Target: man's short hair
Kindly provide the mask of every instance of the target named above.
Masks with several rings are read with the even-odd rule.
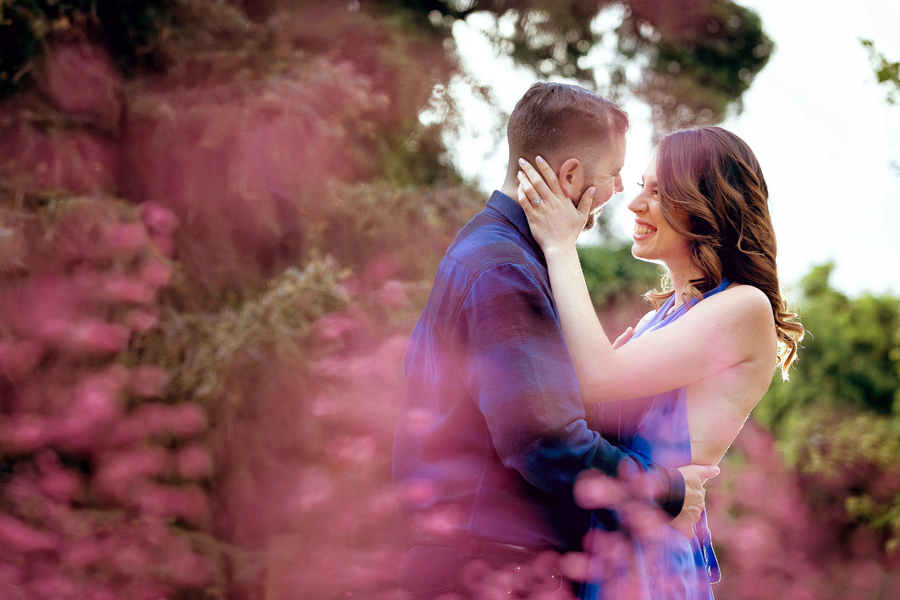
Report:
[[[507,128],[507,135],[510,153],[510,169],[517,169],[517,162],[520,157],[532,161],[538,154],[552,162],[579,155],[592,149],[605,146],[613,133],[624,135],[628,128],[628,115],[617,105],[597,94],[581,87],[562,83],[539,82],[532,85],[517,104],[510,117]]]

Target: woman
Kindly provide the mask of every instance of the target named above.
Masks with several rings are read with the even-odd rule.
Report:
[[[755,155],[739,137],[718,127],[703,127],[676,132],[664,138],[643,177],[642,190],[627,206],[635,215],[633,254],[636,258],[663,263],[667,270],[660,289],[647,295],[656,308],[612,345],[608,341],[591,305],[574,243],[591,209],[593,189],[587,190],[576,208],[562,192],[553,170],[538,156],[539,172],[523,161],[518,200],[526,213],[532,233],[544,252],[565,338],[574,359],[584,403],[601,405],[602,434],[609,440],[642,453],[662,465],[717,464],[770,384],[774,368],[780,368],[785,379],[804,332],[795,314],[789,312],[780,292],[775,261],[776,243],[767,205],[767,187]],[[704,518],[695,529],[676,522],[657,530],[655,537],[635,542],[636,563],[627,568],[631,597],[688,599],[712,597],[710,583],[719,580]],[[589,585],[584,595],[590,599],[623,597],[625,591],[612,589]]]

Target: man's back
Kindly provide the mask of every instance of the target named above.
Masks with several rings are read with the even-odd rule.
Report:
[[[596,453],[602,441],[586,426],[573,366],[561,334],[542,254],[527,229],[524,215],[514,201],[496,192],[486,207],[460,233],[440,265],[429,302],[412,335],[405,358],[406,388],[395,441],[394,472],[402,518],[419,528],[437,532],[460,532],[480,538],[527,547],[551,546],[563,549],[577,547],[588,524],[588,515],[573,505],[571,490],[579,471],[598,460],[613,474],[621,453],[607,446],[608,458]]]

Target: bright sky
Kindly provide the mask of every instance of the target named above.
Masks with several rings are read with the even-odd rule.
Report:
[[[832,278],[833,285],[854,296],[863,292],[900,294],[900,105],[890,106],[885,101],[887,88],[877,84],[865,50],[858,38],[869,38],[892,62],[900,59],[900,3],[895,0],[826,0],[812,4],[806,0],[737,0],[760,13],[765,31],[776,43],[776,51],[744,97],[744,113],[730,116],[722,125],[738,134],[753,148],[763,168],[770,189],[770,206],[779,242],[779,270],[783,285],[795,284],[813,266],[833,259],[837,266]],[[465,97],[462,85],[454,92],[462,98],[464,124],[456,148],[456,161],[463,173],[475,179],[487,191],[500,187],[504,176],[507,156],[505,140],[492,133],[499,125],[489,109]],[[508,112],[536,78],[529,70],[516,69],[506,57],[499,57],[477,29],[479,21],[455,24],[454,31],[465,65],[479,83],[492,87],[501,108]],[[626,166],[624,172],[625,192],[613,199],[607,207],[619,236],[629,239],[633,216],[624,206],[637,191],[637,184],[650,156],[649,108],[634,99],[623,103],[631,118]]]

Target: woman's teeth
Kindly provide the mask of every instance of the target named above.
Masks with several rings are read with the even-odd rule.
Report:
[[[637,235],[647,235],[656,231],[656,229],[645,225],[636,224],[634,228],[634,233]]]

